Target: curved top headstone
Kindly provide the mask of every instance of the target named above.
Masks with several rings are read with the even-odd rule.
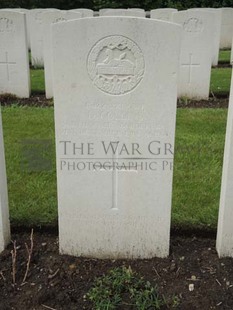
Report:
[[[155,19],[166,21],[172,21],[172,14],[178,11],[177,9],[169,8],[165,8],[163,9],[155,9],[150,11],[150,18]]]
[[[145,17],[145,11],[136,10],[128,9],[108,9],[104,10],[100,10],[99,13],[100,16],[124,16],[141,17]]]
[[[147,258],[155,256],[164,257],[168,255],[169,248],[172,182],[172,170],[176,112],[178,61],[180,52],[181,26],[143,18],[121,17],[100,17],[89,19],[82,19],[59,24],[53,26],[53,45],[54,95],[56,134],[60,248],[61,253],[82,256],[105,258]]]
[[[80,13],[82,14],[82,17],[93,17],[94,13],[94,11],[90,9],[81,8],[79,9],[73,9],[68,11]]]

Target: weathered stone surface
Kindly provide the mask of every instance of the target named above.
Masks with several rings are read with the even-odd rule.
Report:
[[[169,253],[173,158],[176,113],[178,61],[180,50],[181,27],[175,24],[142,18],[110,17],[83,19],[53,25],[54,102],[55,108],[58,189],[60,252],[73,255],[103,258],[147,258],[155,256],[164,257]]]

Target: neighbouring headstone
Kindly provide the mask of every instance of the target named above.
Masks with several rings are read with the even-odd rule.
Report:
[[[58,189],[60,252],[72,255],[102,258],[147,258],[155,256],[164,257],[169,253],[170,219],[171,215],[172,173],[176,112],[177,88],[177,75],[179,60],[181,33],[182,29],[179,25],[141,18],[102,17],[89,19],[82,19],[53,25],[54,100],[55,106],[56,140]]]
[[[100,9],[98,12],[100,17],[101,16],[107,11],[110,10],[113,10],[110,8],[103,8],[105,9]]]
[[[100,16],[124,16],[141,17],[145,17],[145,13],[144,11],[140,11],[127,9],[109,9],[107,10],[100,10],[99,13]]]
[[[12,9],[1,9],[4,10],[11,10],[17,12],[25,13],[26,15],[26,29],[27,37],[28,47],[30,50],[30,41],[29,26],[29,16],[30,10],[22,8],[16,8]]]
[[[232,75],[230,98],[228,112],[227,127],[226,131],[225,146],[223,167],[222,178],[221,191],[219,211],[218,225],[217,236],[217,241],[216,245],[218,253],[220,257],[233,257],[233,207],[232,209],[233,203],[233,159],[232,161],[233,155],[233,77]]]
[[[30,33],[29,20],[29,16],[30,10],[21,8],[22,9],[18,9],[19,11],[25,13],[26,15],[26,30],[27,36],[28,48],[31,49],[30,38]]]
[[[9,213],[8,202],[7,181],[6,174],[5,159],[4,150],[3,135],[2,126],[1,109],[0,111],[0,253],[3,251],[10,241],[10,230]]]
[[[169,8],[166,8],[162,9],[155,9],[150,11],[150,18],[155,19],[166,21],[167,21],[171,22],[172,20],[172,14],[178,11],[176,10],[178,9]]]
[[[232,38],[232,42],[231,55],[231,63],[233,66],[233,40]]]
[[[82,16],[80,17],[93,17],[94,13],[94,11],[90,9],[86,9],[82,8],[84,9],[73,9],[68,11],[72,12],[76,12],[81,13]]]
[[[221,35],[220,44],[220,48],[223,49],[230,49],[232,45],[233,29],[233,8],[221,8],[222,16]]]
[[[141,13],[141,17],[145,17],[146,15],[146,13],[144,9],[138,8],[128,8],[128,11],[135,12],[140,12]]]
[[[213,56],[212,65],[217,67],[219,58],[220,42],[221,29],[222,19],[222,11],[218,9],[210,8],[195,8],[189,10],[202,10],[211,12],[215,14],[214,25],[213,32],[212,30],[212,34],[214,41]]]
[[[48,11],[54,12],[52,11],[58,11],[60,10],[52,9],[32,9],[34,10],[30,10],[29,17],[30,36],[31,50],[31,61],[33,66],[39,68],[44,66],[43,53],[43,32],[44,28],[43,26],[42,19],[43,13],[44,13]]]
[[[30,10],[26,9],[19,9],[20,11],[26,14],[26,27],[27,39],[29,51],[31,48],[30,37],[30,33],[29,18]]]
[[[210,82],[214,43],[213,32],[215,21],[214,22],[215,15],[214,13],[200,10],[194,10],[190,11],[184,11],[173,13],[173,21],[183,26],[183,36],[181,49],[179,78],[178,89],[178,97],[186,97],[192,99],[208,99],[209,95]]]
[[[15,95],[19,97],[24,97],[26,98],[30,96],[30,80],[29,65],[28,50],[26,38],[26,17],[24,13],[13,12],[13,11],[2,10],[0,13],[0,82],[0,93],[10,93]]]
[[[146,13],[145,12],[145,10],[140,8],[128,8],[128,10],[134,11],[138,11]]]
[[[43,27],[44,27],[43,34],[43,47],[44,51],[43,55],[44,61],[44,66],[45,84],[46,98],[52,98],[53,96],[53,84],[52,63],[52,42],[51,25],[55,23],[69,20],[74,19],[82,18],[82,14],[80,12],[72,11],[56,11],[54,12],[49,12],[43,13],[42,19]]]

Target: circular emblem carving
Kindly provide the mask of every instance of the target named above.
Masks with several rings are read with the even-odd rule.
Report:
[[[123,36],[112,35],[104,38],[95,44],[88,56],[87,64],[88,72],[95,86],[106,93],[113,95],[122,95],[134,89],[142,79],[144,73],[145,65],[144,58],[141,50],[135,42]]]
[[[3,17],[4,18],[0,18],[0,32],[10,32],[14,31],[14,26],[13,21],[7,18]]]
[[[202,20],[201,20],[197,18],[190,18],[184,22],[184,30],[188,32],[199,32],[203,31],[203,24]]]

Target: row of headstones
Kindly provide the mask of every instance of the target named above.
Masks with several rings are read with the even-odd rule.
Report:
[[[123,16],[146,17],[150,17],[156,19],[167,21],[173,21],[172,14],[178,12],[176,9],[166,8],[168,9],[158,9],[152,10],[146,14],[146,12],[142,9],[103,9],[98,12],[93,11],[88,9],[77,9],[66,11],[69,12],[75,12],[79,14],[81,18],[85,17],[102,16]],[[202,10],[220,11],[219,16],[217,18],[221,24],[221,33],[220,48],[231,48],[233,27],[232,16],[232,8],[211,9],[207,8],[202,8]],[[35,32],[35,23],[42,25],[43,19],[41,15],[46,11],[60,11],[56,9],[36,9],[32,10],[20,9],[12,9],[11,10],[26,13],[27,28],[28,44],[29,48],[31,47],[30,40],[33,39]],[[39,36],[42,37],[41,31],[40,26],[36,29],[39,31]],[[32,39],[30,36],[30,29],[32,29]],[[195,9],[189,9],[192,10],[197,10]]]
[[[69,10],[69,12],[75,12],[81,15],[80,17],[106,16],[123,16],[146,17],[150,17],[156,19],[167,21],[172,21],[173,19],[172,17],[173,13],[178,12],[176,9],[167,8],[163,9],[154,9],[149,12],[145,12],[143,9],[136,8],[134,9],[103,9],[98,12],[88,9],[77,9]],[[220,48],[231,48],[232,36],[232,8],[211,9],[207,8],[202,8],[205,10],[220,10],[220,23],[222,18]],[[28,44],[30,49],[30,28],[32,28],[33,35],[35,32],[35,22],[40,24],[44,22],[41,16],[45,10],[54,11],[58,9],[36,9],[32,10],[22,9],[11,9],[11,10],[25,13],[26,15],[27,24]]]
[[[173,160],[176,116],[177,80],[182,33],[182,26],[154,20],[123,18],[114,18],[108,19],[94,18],[74,20],[68,23],[57,23],[53,28],[53,38],[52,49],[53,53],[55,118],[59,229],[60,252],[73,255],[102,258],[149,258],[155,256],[164,257],[169,254]],[[220,256],[233,256],[233,214],[232,210],[233,198],[233,166],[232,162],[233,150],[233,83],[232,81],[224,164],[217,247]],[[4,248],[10,239],[10,232],[4,152],[2,137],[2,126],[0,122],[0,251]]]
[[[46,98],[53,98],[53,83],[51,43],[51,25],[57,22],[91,16],[93,16],[93,11],[89,10],[79,10],[63,11],[52,9],[38,9],[27,11],[26,17],[24,13],[13,13],[8,10],[0,10],[0,44],[5,47],[0,52],[0,69],[2,73],[0,77],[0,93],[11,93],[21,97],[30,97],[30,78],[29,63],[27,49],[29,43],[28,39],[30,36],[31,58],[33,66],[44,66],[45,70],[45,78]],[[194,9],[178,12],[174,9],[160,9],[151,11],[151,18],[167,20],[183,25],[183,37],[180,60],[179,85],[178,97],[199,98],[204,99],[208,98],[209,94],[211,70],[211,65],[218,65],[219,46],[229,47],[232,41],[233,31],[233,8],[225,8],[223,9]],[[145,16],[145,12],[139,9],[117,10],[106,10],[99,11],[101,16],[125,15],[138,16]],[[25,25],[29,25],[27,31],[31,35],[26,35],[26,31]],[[220,45],[220,37],[222,37],[222,42]]]

